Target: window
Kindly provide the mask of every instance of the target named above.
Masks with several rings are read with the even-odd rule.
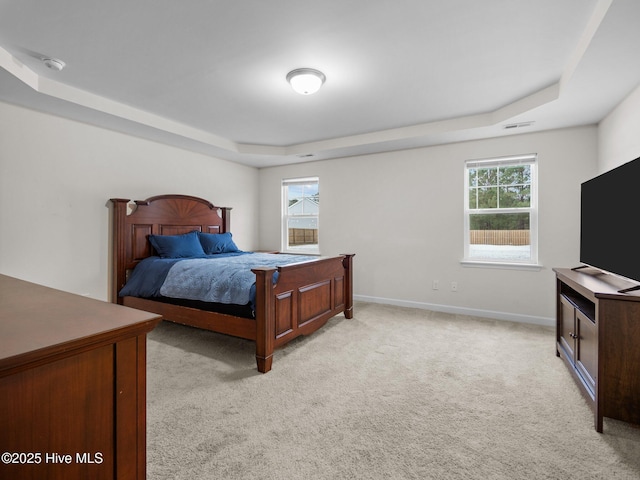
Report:
[[[283,180],[282,185],[283,196],[282,245],[282,251],[289,252],[319,253],[318,235],[319,231],[319,177],[314,177]]]
[[[475,262],[507,264],[537,264],[537,207],[536,154],[465,162],[465,248],[464,257],[466,261]]]

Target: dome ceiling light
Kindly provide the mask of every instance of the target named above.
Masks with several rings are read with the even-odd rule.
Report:
[[[318,91],[326,79],[325,75],[321,72],[317,70],[309,68],[299,68],[301,69],[296,69],[288,73],[286,77],[287,81],[291,84],[293,90],[302,95],[309,95]]]

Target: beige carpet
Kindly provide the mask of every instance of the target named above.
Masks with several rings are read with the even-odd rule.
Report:
[[[148,336],[148,478],[152,480],[175,479],[533,479],[640,479],[640,428],[605,418],[603,435],[594,431],[592,414],[554,349],[554,331],[550,328],[358,302],[353,320],[335,317],[318,333],[298,340],[276,352],[271,373],[257,373],[252,342],[164,322]]]

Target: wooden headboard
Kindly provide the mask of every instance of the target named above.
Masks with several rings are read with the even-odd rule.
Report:
[[[187,233],[195,230],[208,233],[224,233],[230,231],[230,208],[215,206],[208,201],[197,197],[182,195],[159,195],[140,201],[132,201],[128,199],[113,198],[109,200],[113,204],[112,219],[112,265],[111,302],[122,303],[117,294],[124,285],[129,273],[139,262],[155,253],[148,239],[148,235],[173,235]],[[134,210],[128,213],[130,207]]]

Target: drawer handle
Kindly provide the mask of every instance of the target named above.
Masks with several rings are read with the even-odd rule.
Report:
[[[579,337],[578,335],[572,332],[571,333],[570,331],[569,336],[574,339],[578,339]]]

